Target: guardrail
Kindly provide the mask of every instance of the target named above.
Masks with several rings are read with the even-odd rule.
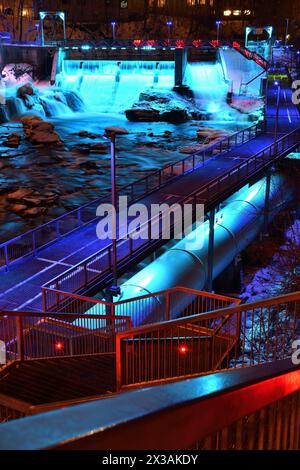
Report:
[[[42,225],[12,239],[0,244],[0,268],[9,269],[10,264],[21,260],[29,256],[34,256],[42,249],[58,241],[64,237],[72,233],[97,220],[96,211],[100,203],[108,202],[107,196],[103,196]],[[204,165],[206,161],[222,152],[225,152],[254,138],[264,130],[264,122],[259,123],[242,130],[215,143],[207,146],[203,149],[176,162],[167,165],[160,169],[150,173],[146,176],[123,187],[118,190],[119,196],[127,196],[130,204],[146,196],[162,187],[173,180]]]
[[[204,203],[207,210],[223,200],[234,190],[238,189],[248,182],[250,177],[254,177],[274,162],[282,155],[291,151],[293,147],[299,145],[300,135],[300,129],[298,129],[283,137],[246,160],[242,161],[231,170],[216,178],[202,187],[177,202],[182,205],[189,204],[193,206],[193,213],[195,217],[197,204]],[[112,274],[112,247],[109,245],[63,273],[44,285],[42,289],[44,306],[45,311],[50,303],[46,298],[51,290],[69,292],[73,293],[83,291],[93,284],[99,284],[101,280],[107,279]],[[117,239],[118,267],[125,265],[147,250],[153,249],[160,244],[165,233],[162,229],[158,238],[152,239],[149,235],[135,241],[128,233],[128,239]],[[153,220],[149,219],[146,224],[141,226],[141,232],[145,234],[151,234]],[[159,227],[163,226],[164,213],[159,214]],[[177,220],[175,224],[183,226],[183,210],[182,212],[182,220]],[[177,228],[172,224],[171,233]]]
[[[25,360],[49,358],[115,352],[115,336],[117,332],[128,330],[133,326],[130,316],[119,316],[93,314],[82,315],[78,313],[68,314],[56,314],[46,315],[42,313],[28,312],[0,312],[0,337],[2,348],[5,347],[5,351],[1,351],[1,361],[5,355],[5,360],[0,368],[15,360],[23,361]]]
[[[291,358],[293,341],[300,338],[300,292],[291,294],[247,304],[227,308],[217,311],[135,328],[127,332],[117,334],[116,340],[117,384],[118,389],[134,386],[183,378],[219,370],[244,367]]]
[[[300,366],[293,366],[290,360],[286,360],[251,368],[222,372],[175,383],[129,391],[125,394],[60,409],[55,412],[38,414],[28,419],[21,419],[2,424],[0,428],[0,450],[105,450],[151,450],[185,450],[196,451],[197,455],[202,450],[300,450]]]
[[[98,315],[107,314],[118,317],[130,316],[133,325],[140,325],[163,321],[180,317],[188,316],[223,308],[230,305],[240,303],[239,299],[203,291],[199,291],[182,287],[176,287],[170,289],[150,294],[142,295],[131,299],[115,302],[109,302],[56,290],[46,290],[48,295],[45,297],[46,301],[51,303],[45,305],[45,311],[49,311],[51,307],[62,313],[67,313],[76,312],[82,314],[86,312]]]
[[[196,49],[203,48],[214,48],[217,46],[231,46],[231,42],[223,40],[219,42],[215,45],[216,41],[212,41],[208,39],[198,39],[194,40],[179,38],[170,38],[148,39],[139,38],[127,39],[111,39],[107,38],[98,40],[81,40],[71,39],[45,40],[43,45],[42,40],[36,41],[21,41],[13,39],[4,38],[0,40],[0,45],[13,46],[47,47],[76,47],[103,48],[128,48],[132,49],[147,48],[153,49],[160,48],[166,49],[171,48],[173,49],[178,48],[191,47]]]
[[[263,57],[257,53],[251,51],[237,42],[233,42],[233,48],[239,52],[241,54],[247,59],[249,60],[253,60],[255,62],[266,71],[266,69],[267,71],[269,66],[269,62]]]

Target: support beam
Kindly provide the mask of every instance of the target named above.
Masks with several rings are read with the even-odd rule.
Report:
[[[216,212],[215,208],[210,211],[209,216],[209,238],[208,247],[207,268],[207,289],[208,291],[212,291],[213,274],[214,254],[214,238],[215,216],[215,212]]]
[[[182,86],[184,81],[184,77],[187,63],[187,49],[185,48],[179,48],[175,50],[175,86]]]

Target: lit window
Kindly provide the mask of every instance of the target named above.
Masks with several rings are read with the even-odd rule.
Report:
[[[233,10],[233,15],[236,16],[240,16],[241,14],[241,10]]]
[[[187,0],[187,4],[190,6],[204,5],[206,4],[206,0]]]
[[[157,1],[157,5],[160,9],[161,8],[165,7],[166,4],[166,0],[159,0]]]
[[[230,16],[232,12],[230,11],[232,10],[226,10],[223,12],[224,16]]]
[[[251,14],[251,10],[245,10],[244,13],[245,16],[250,16]]]

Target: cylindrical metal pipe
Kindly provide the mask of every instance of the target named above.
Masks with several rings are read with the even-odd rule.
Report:
[[[208,220],[204,226],[197,228],[195,232],[204,229],[204,238],[201,246],[194,248],[189,248],[189,243],[186,239],[182,240],[135,275],[121,286],[121,295],[119,300],[125,300],[147,294],[156,292],[178,286],[201,290],[207,282],[207,271],[209,228]],[[266,186],[265,178],[250,187],[244,188],[235,195],[228,199],[227,203],[216,215],[215,231],[213,275],[214,279],[225,270],[239,252],[245,249],[262,230],[264,221],[264,209]],[[271,180],[269,221],[292,199],[293,191],[283,175],[272,175]],[[183,304],[175,307],[182,310]],[[130,311],[130,304],[128,304],[128,315]],[[171,312],[172,317],[176,312]],[[122,314],[126,314],[123,308]]]

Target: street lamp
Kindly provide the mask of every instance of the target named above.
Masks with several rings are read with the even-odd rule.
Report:
[[[286,18],[286,23],[285,38],[285,47],[287,44],[287,42],[289,38],[289,32],[288,34],[289,28],[289,18]]]
[[[219,44],[220,28],[220,26],[222,22],[219,20],[216,21],[217,31],[217,45]]]
[[[111,22],[112,30],[112,35],[114,42],[116,38],[116,27],[117,23],[114,21]]]
[[[120,294],[120,289],[117,284],[117,222],[116,218],[117,204],[116,172],[116,150],[115,152],[116,135],[123,135],[128,134],[127,130],[120,127],[115,127],[114,126],[105,128],[105,132],[104,137],[110,140],[111,156],[111,190],[112,198],[111,196],[112,212],[112,235],[111,233],[112,241],[112,258],[113,280],[112,286],[110,287],[109,291],[112,297],[116,296]]]
[[[281,87],[281,82],[276,80],[274,83],[274,84],[277,88],[277,92],[276,109],[276,113],[275,126],[274,137],[275,145],[277,142],[278,134],[278,130],[279,112],[280,103]]]
[[[171,28],[173,24],[173,22],[171,21],[167,21],[166,24],[168,28],[168,39],[170,42],[171,34]]]

